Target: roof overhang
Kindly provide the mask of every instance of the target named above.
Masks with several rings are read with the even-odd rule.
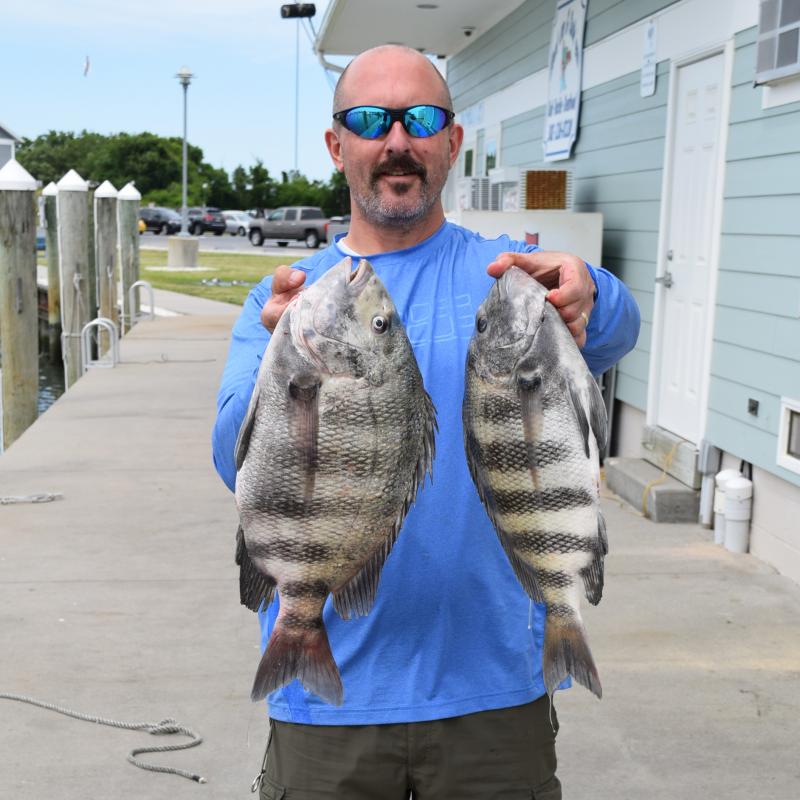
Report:
[[[353,56],[374,46],[391,43],[400,43],[430,55],[451,56],[472,42],[523,3],[524,0],[453,0],[433,0],[427,3],[414,0],[393,0],[389,2],[370,0],[331,0],[324,17],[316,41],[316,52],[326,55]]]
[[[13,141],[16,143],[20,143],[21,139],[17,136],[7,127],[0,121],[0,139]]]

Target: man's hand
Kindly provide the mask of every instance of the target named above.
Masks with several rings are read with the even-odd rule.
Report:
[[[285,265],[280,265],[276,270],[273,276],[272,287],[272,295],[263,307],[260,315],[262,323],[272,334],[282,314],[290,302],[299,292],[305,280],[305,273],[300,270],[293,269]]]
[[[488,267],[486,272],[493,277],[498,278],[513,265],[524,270],[550,290],[546,299],[555,307],[568,327],[580,349],[586,344],[586,329],[594,302],[595,284],[584,262],[576,256],[564,253],[549,251],[538,251],[529,253],[507,252],[500,254]]]

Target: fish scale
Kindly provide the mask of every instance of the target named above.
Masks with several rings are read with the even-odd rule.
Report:
[[[587,642],[579,605],[581,587],[592,604],[600,600],[603,582],[603,557],[607,549],[604,524],[599,507],[599,454],[606,436],[605,410],[598,389],[560,315],[545,301],[546,289],[520,269],[512,267],[495,283],[476,315],[476,328],[468,350],[463,415],[465,448],[472,478],[517,578],[531,598],[546,605],[543,674],[549,695],[570,674],[599,697],[602,691],[597,670]]]
[[[435,409],[425,390],[414,355],[394,305],[368,262],[363,259],[354,273],[348,257],[301,293],[283,314],[267,347],[237,444],[236,496],[240,519],[237,544],[241,602],[256,611],[271,600],[276,589],[281,601],[278,617],[257,672],[251,695],[256,700],[296,678],[328,703],[341,704],[344,690],[321,617],[328,594],[333,594],[334,607],[343,619],[369,613],[374,602],[382,567],[393,546],[407,512],[432,465],[434,453]]]

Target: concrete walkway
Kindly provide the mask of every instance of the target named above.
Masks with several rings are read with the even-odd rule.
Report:
[[[145,734],[102,727],[0,699],[0,798],[8,800],[110,798],[246,798],[262,755],[266,725],[264,708],[247,697],[259,655],[255,615],[239,606],[233,547],[236,519],[233,499],[212,470],[209,441],[215,395],[236,308],[181,297],[183,315],[142,322],[122,342],[122,364],[113,370],[92,370],[64,395],[0,459],[0,496],[61,492],[64,499],[44,504],[0,505],[0,692],[23,694],[92,714],[127,721],[156,721],[171,715],[206,738],[201,747],[150,759],[201,773],[209,785],[135,769],[124,760],[131,748],[166,743]],[[567,800],[797,799],[800,778],[797,749],[800,733],[800,588],[750,557],[730,554],[711,542],[711,534],[694,525],[656,526],[610,497],[604,500],[610,539],[605,596],[599,607],[586,609],[585,620],[605,691],[601,702],[580,687],[558,695],[560,772]],[[170,308],[166,292],[155,303]]]

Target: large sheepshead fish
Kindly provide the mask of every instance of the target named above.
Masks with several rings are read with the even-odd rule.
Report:
[[[266,350],[236,446],[236,499],[240,517],[237,545],[241,601],[253,611],[270,602],[277,587],[280,611],[256,675],[251,697],[256,700],[296,678],[328,703],[342,704],[344,690],[323,623],[322,610],[329,593],[341,618],[367,614],[373,606],[382,568],[434,457],[435,409],[426,391],[404,327],[385,288],[366,259],[353,271],[348,257],[299,294],[282,315]]]
[[[600,697],[602,687],[586,638],[579,607],[581,588],[590,602],[597,605],[603,590],[603,559],[608,550],[605,526],[599,504],[599,453],[605,446],[607,427],[606,412],[600,391],[563,320],[546,298],[547,290],[524,271],[513,266],[495,283],[476,314],[476,328],[468,350],[463,416],[465,449],[473,481],[519,582],[532,599],[546,605],[543,669],[544,682],[550,697],[568,674]]]

